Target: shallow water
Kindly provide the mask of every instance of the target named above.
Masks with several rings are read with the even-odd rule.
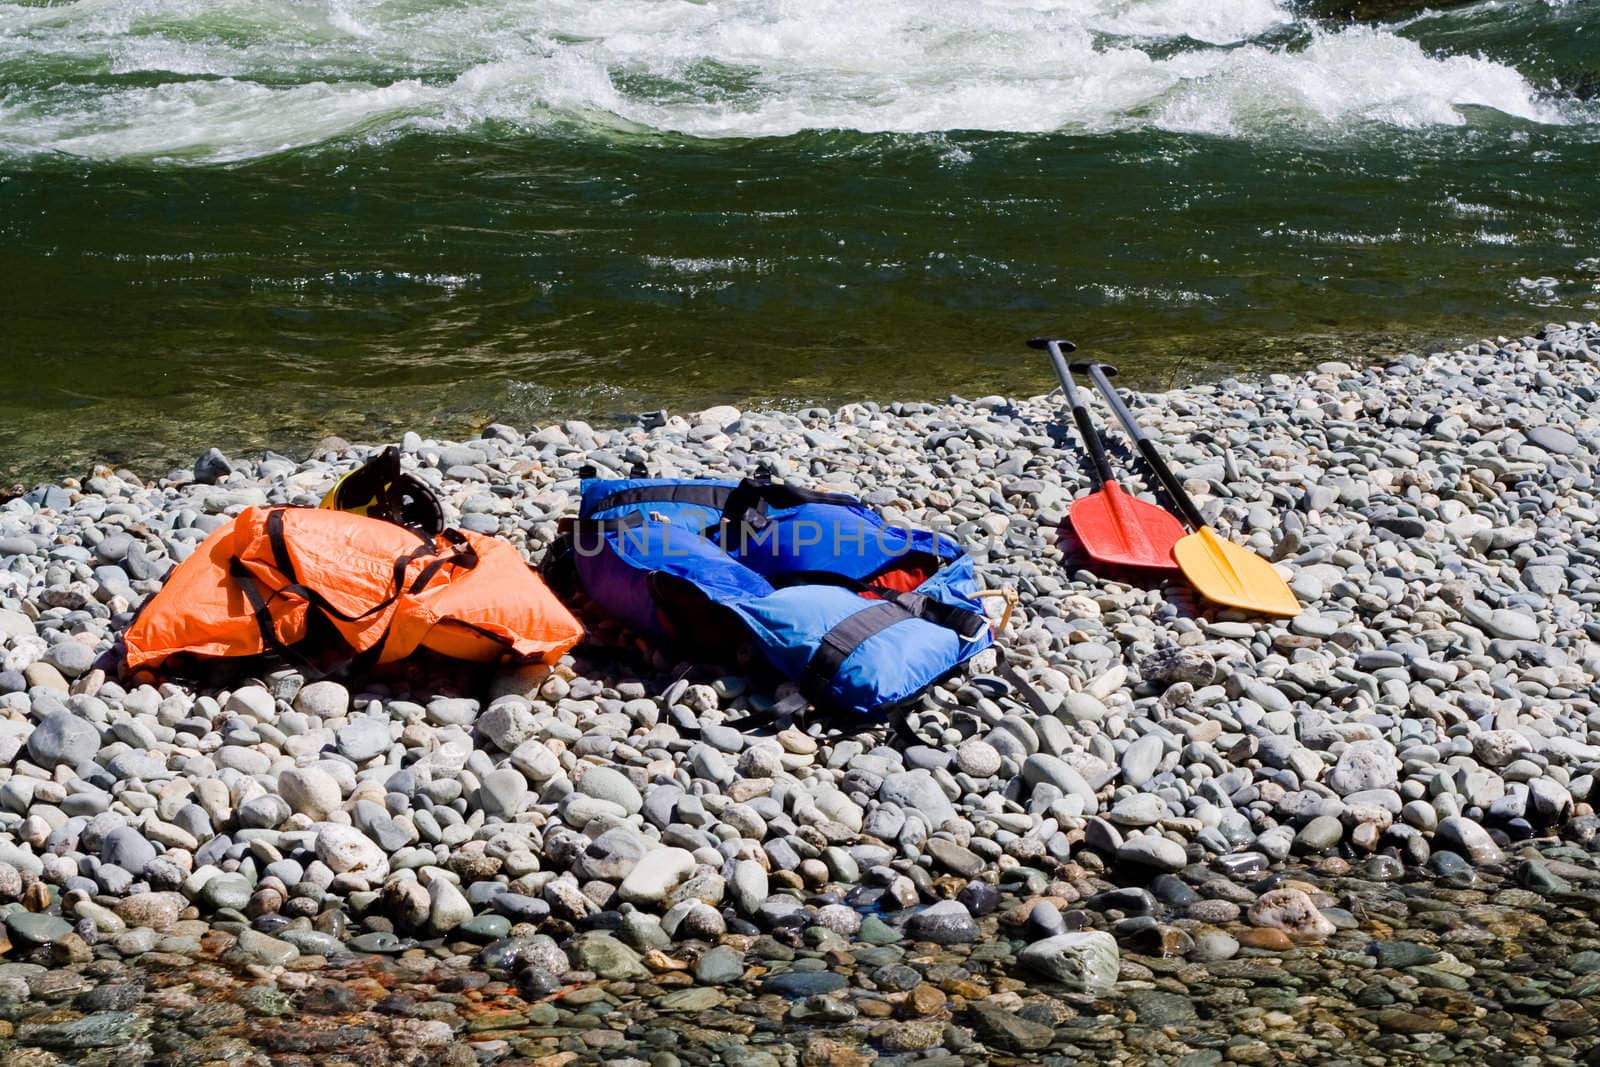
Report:
[[[0,476],[75,473],[97,458],[154,468],[209,445],[303,449],[320,434],[378,438],[405,427],[456,433],[489,419],[609,418],[646,408],[1040,391],[1048,371],[1019,341],[1050,330],[1093,344],[1144,386],[1386,352],[1594,314],[1600,299],[1600,218],[1592,185],[1600,157],[1600,3],[1493,2],[1363,25],[1308,17],[1275,0],[1227,0],[1196,10],[1176,0],[996,0],[954,8],[912,0],[876,4],[366,0],[271,5],[183,0],[81,0],[66,5],[0,4],[0,275],[7,279],[0,367]]]
[[[1309,1063],[1334,1065],[1452,1063],[1515,1065],[1593,1064],[1600,1021],[1599,884],[1593,850],[1550,841],[1524,844],[1503,871],[1459,871],[1450,879],[1390,865],[1329,859],[1269,876],[1258,884],[1312,885],[1340,929],[1327,941],[1280,943],[1242,922],[1223,924],[1245,943],[1232,958],[1186,959],[1159,949],[1185,925],[1201,938],[1222,932],[1189,919],[1163,922],[1085,906],[1070,913],[1086,927],[1114,929],[1122,943],[1119,984],[1103,995],[1076,994],[1017,965],[1027,932],[1007,920],[1024,898],[1005,894],[999,921],[985,917],[979,943],[948,946],[905,940],[886,948],[854,943],[826,951],[789,938],[735,939],[749,969],[745,978],[723,986],[696,985],[685,968],[707,945],[679,945],[652,956],[649,980],[607,981],[573,975],[552,995],[537,997],[477,956],[483,940],[401,942],[393,955],[302,956],[282,969],[249,968],[232,946],[242,922],[182,923],[153,952],[124,961],[106,948],[94,964],[5,975],[32,988],[32,998],[0,997],[1,1054],[8,1064],[118,1065],[231,1063],[304,1067],[326,1063],[421,1067],[436,1065],[640,1062],[699,1065],[794,1062],[916,1064],[933,1041],[938,1063],[951,1065]],[[852,978],[846,990],[825,998],[780,997],[765,989],[765,975],[816,965]],[[979,1008],[987,999],[1030,1024],[1037,1039],[1021,1046]],[[931,998],[916,999],[875,982],[897,962]]]

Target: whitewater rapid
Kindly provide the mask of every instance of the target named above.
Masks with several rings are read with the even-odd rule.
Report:
[[[1096,133],[1151,129],[1249,139],[1282,135],[1341,136],[1367,128],[1454,126],[1481,120],[1557,124],[1575,121],[1572,104],[1542,91],[1513,66],[1472,54],[1431,51],[1392,27],[1330,27],[1306,21],[1280,0],[982,0],[959,4],[920,0],[338,0],[261,4],[248,0],[79,0],[49,7],[0,3],[0,156],[215,163],[242,161],[311,146],[421,131],[466,132],[497,124],[527,130],[664,134],[710,139],[780,137],[810,130],[920,133],[961,130]]]

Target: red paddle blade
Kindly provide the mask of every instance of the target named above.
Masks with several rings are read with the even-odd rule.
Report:
[[[1072,503],[1067,514],[1073,528],[1088,555],[1098,561],[1112,565],[1151,568],[1179,569],[1173,554],[1174,545],[1185,536],[1185,531],[1177,519],[1165,510],[1124,493],[1115,481],[1107,481],[1101,489]]]

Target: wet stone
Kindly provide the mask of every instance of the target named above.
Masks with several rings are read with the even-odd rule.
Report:
[[[25,945],[48,945],[65,937],[73,932],[73,926],[58,916],[24,911],[14,911],[5,918],[5,926],[13,941]]]
[[[876,969],[871,975],[873,983],[881,989],[888,992],[906,992],[914,989],[923,982],[922,974],[914,968],[900,963],[895,963]]]
[[[1499,863],[1504,855],[1485,829],[1477,823],[1460,816],[1450,816],[1441,820],[1435,834],[1438,846],[1459,853],[1476,865]]]
[[[1001,1007],[980,1002],[972,1007],[973,1026],[986,1044],[1014,1052],[1029,1052],[1041,1050],[1049,1045],[1055,1036],[1054,1028],[1027,1019]]]
[[[1382,941],[1373,943],[1368,949],[1378,966],[1388,968],[1402,968],[1430,964],[1440,959],[1442,954],[1437,950],[1411,941]]]
[[[675,991],[662,996],[656,1003],[662,1010],[687,1012],[708,1010],[719,1006],[726,1002],[727,995],[709,987],[692,987]]]
[[[901,933],[875,916],[868,915],[863,920],[858,935],[861,940],[871,945],[887,945],[896,943],[902,939]]]
[[[1197,1017],[1195,1004],[1191,998],[1157,990],[1136,989],[1129,992],[1128,1001],[1141,1024],[1152,1026],[1165,1026],[1192,1023]]]
[[[848,986],[848,981],[843,975],[826,971],[811,972],[787,971],[771,975],[763,983],[763,991],[790,998],[798,998],[832,993]]]
[[[1120,966],[1120,958],[1115,941],[1108,933],[1095,931],[1060,934],[1031,944],[1019,955],[1019,962],[1037,974],[1061,983],[1073,990],[1098,994],[1107,992],[1116,981]]]
[[[1000,893],[995,887],[985,882],[973,881],[963,888],[957,898],[975,918],[990,914],[998,908],[1000,901]]]
[[[694,972],[697,981],[709,985],[718,985],[730,983],[741,979],[745,969],[743,957],[735,950],[726,946],[718,946],[703,954],[696,963]]]
[[[1343,835],[1343,826],[1337,818],[1330,816],[1318,816],[1305,825],[1296,835],[1294,843],[1296,850],[1306,852],[1319,852],[1327,850],[1337,845]]]
[[[511,921],[503,915],[476,915],[453,930],[455,936],[484,941],[490,941],[508,936],[511,929]]]
[[[297,949],[302,953],[326,956],[335,956],[345,951],[345,945],[336,937],[316,930],[296,929],[285,929],[276,935],[281,940]]]
[[[391,931],[375,931],[354,936],[348,943],[351,949],[360,952],[386,954],[404,951],[407,945]]]
[[[298,958],[300,954],[298,949],[286,942],[251,929],[247,928],[238,933],[237,950],[254,960],[264,964],[282,966]]]
[[[88,990],[77,998],[74,1005],[85,1012],[126,1011],[136,1006],[146,993],[146,987],[138,981],[120,981],[103,983]]]
[[[17,1026],[16,1039],[23,1044],[55,1049],[74,1050],[123,1047],[137,1041],[149,1031],[151,1021],[142,1015],[127,1011],[106,1011],[93,1013],[68,1021],[41,1023],[22,1022]]]

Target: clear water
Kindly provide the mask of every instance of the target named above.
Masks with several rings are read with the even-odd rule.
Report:
[[[1049,371],[1020,341],[1054,331],[1093,345],[1144,386],[1414,347],[1597,314],[1600,269],[1600,1],[1505,0],[1359,23],[1269,0],[1004,0],[951,4],[920,0],[333,0],[260,4],[239,0],[80,0],[0,6],[0,472],[11,479],[76,472],[97,459],[155,468],[207,446],[304,448],[323,433],[463,432],[489,419],[609,418],[656,406],[910,398],[1044,389]]]

